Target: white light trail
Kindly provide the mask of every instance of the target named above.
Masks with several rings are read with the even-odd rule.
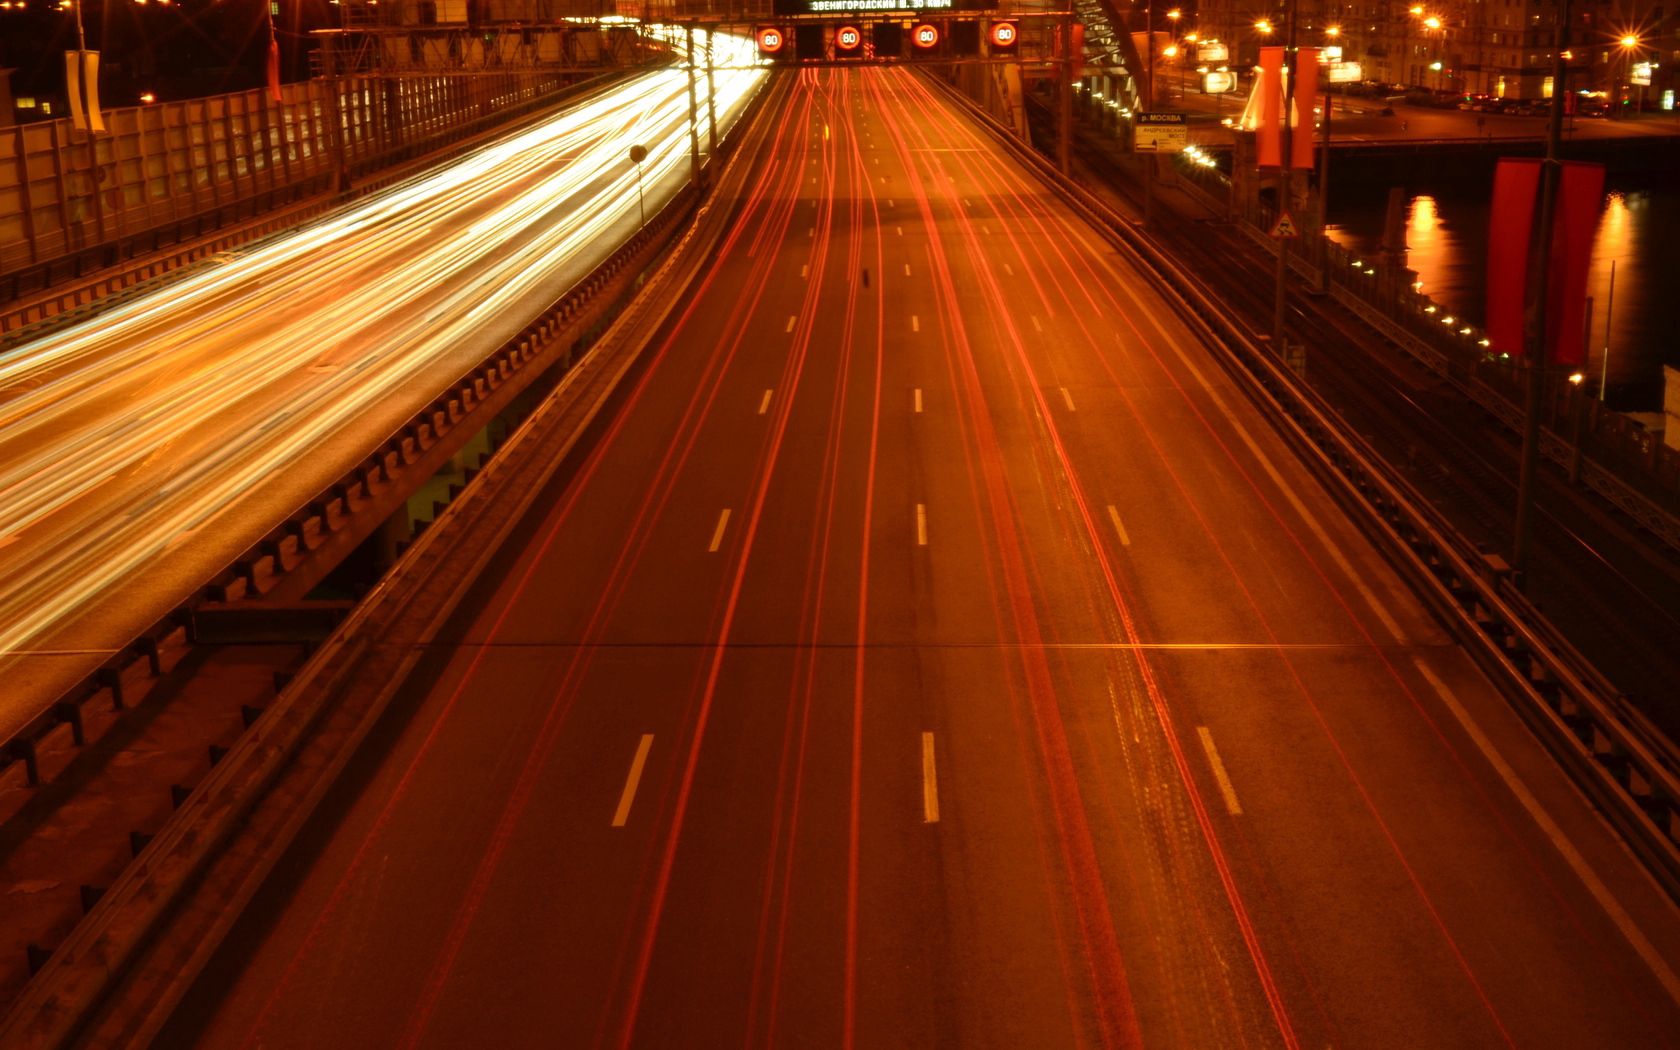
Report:
[[[273,478],[303,465],[333,441],[357,433],[357,422],[397,404],[419,407],[460,372],[449,367],[485,356],[615,248],[637,225],[637,168],[626,159],[632,143],[648,148],[640,174],[649,205],[667,200],[685,181],[689,150],[687,72],[665,68],[635,78],[434,173],[413,179],[326,219],[0,355],[0,609],[0,658],[28,651],[139,576],[188,531],[205,528]],[[731,124],[764,77],[750,41],[718,35],[714,79],[719,126]],[[0,712],[0,739],[20,722],[13,712]],[[706,77],[697,77],[700,120],[706,120]],[[387,435],[370,434],[364,452]]]

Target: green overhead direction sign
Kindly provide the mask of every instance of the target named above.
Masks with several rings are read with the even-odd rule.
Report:
[[[1185,113],[1151,112],[1141,112],[1136,115],[1135,138],[1135,149],[1140,152],[1159,152],[1178,153],[1189,145],[1188,127]]]

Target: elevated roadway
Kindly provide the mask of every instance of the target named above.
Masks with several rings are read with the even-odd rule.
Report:
[[[636,77],[434,173],[417,178],[289,235],[217,259],[188,276],[82,322],[0,350],[0,664],[9,684],[0,694],[0,741],[6,740],[61,693],[169,611],[360,459],[609,254],[639,225],[638,173],[649,210],[669,199],[689,174],[688,76],[670,68]],[[764,74],[742,69],[716,75],[716,117],[726,128]],[[633,143],[649,149],[640,172],[626,154]],[[703,76],[698,97],[703,120],[707,102]]]
[[[550,493],[262,891],[163,1034],[169,1046],[515,1045],[762,1046],[1663,1046],[1680,1033],[1680,917],[1481,677],[1130,264],[928,84],[902,69],[782,73],[763,169],[726,191],[734,227],[574,474]]]

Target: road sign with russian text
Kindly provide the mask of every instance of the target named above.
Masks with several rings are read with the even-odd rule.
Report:
[[[1146,112],[1136,114],[1135,147],[1138,152],[1181,152],[1189,145],[1188,128],[1185,113]]]

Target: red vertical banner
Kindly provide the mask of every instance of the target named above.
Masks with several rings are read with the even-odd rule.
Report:
[[[1258,81],[1256,88],[1259,103],[1256,114],[1258,161],[1260,167],[1282,167],[1281,122],[1282,99],[1281,94],[1284,47],[1261,47],[1260,52]]]
[[[1605,170],[1602,164],[1567,162],[1562,163],[1548,270],[1546,310],[1547,363],[1575,367],[1585,364],[1585,294],[1592,249],[1602,207]]]
[[[1320,48],[1302,48],[1297,51],[1294,72],[1295,84],[1293,90],[1294,112],[1291,140],[1291,166],[1296,169],[1311,169],[1314,163],[1314,122],[1312,114],[1318,90],[1319,60]]]
[[[281,90],[280,59],[280,50],[276,36],[271,32],[267,61],[267,86],[269,94],[274,103],[278,105],[283,102]]]
[[[1085,31],[1085,24],[1076,22],[1071,25],[1071,57],[1076,64],[1076,76],[1081,75],[1079,71],[1083,66],[1085,49],[1084,43]]]
[[[1486,285],[1486,328],[1492,351],[1518,357],[1524,353],[1524,326],[1530,242],[1540,175],[1540,162],[1536,160],[1503,158],[1498,161],[1495,174],[1489,235],[1488,267]]]

